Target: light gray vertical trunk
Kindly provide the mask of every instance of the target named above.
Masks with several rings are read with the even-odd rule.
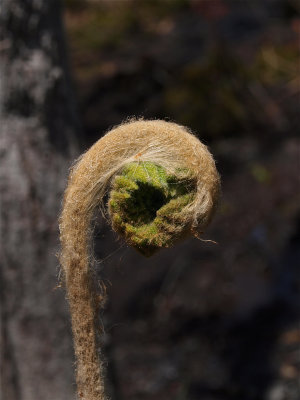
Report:
[[[63,290],[55,289],[59,270],[56,255],[58,248],[58,226],[57,219],[70,160],[77,154],[76,140],[78,129],[66,69],[64,40],[61,26],[59,2],[55,0],[1,0],[1,30],[0,53],[1,76],[0,101],[1,108],[0,121],[1,142],[0,149],[1,230],[0,267],[1,333],[1,367],[0,400],[74,400],[73,367],[73,353],[69,327],[69,317]]]

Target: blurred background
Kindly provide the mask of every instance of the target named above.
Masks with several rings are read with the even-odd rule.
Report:
[[[213,153],[222,179],[222,196],[217,214],[203,238],[214,240],[217,244],[191,239],[147,259],[125,245],[103,220],[94,232],[98,279],[105,283],[107,299],[101,318],[104,331],[102,342],[108,392],[113,400],[299,400],[300,394],[300,145],[299,137],[300,83],[299,71],[300,7],[297,0],[64,0],[63,4],[29,0],[4,0],[2,14],[4,30],[0,48],[2,60],[2,132],[1,159],[3,166],[0,178],[2,203],[1,308],[2,391],[4,400],[71,400],[74,396],[73,357],[69,317],[63,289],[58,287],[58,233],[57,222],[63,190],[72,161],[110,128],[132,116],[170,120],[190,127]]]

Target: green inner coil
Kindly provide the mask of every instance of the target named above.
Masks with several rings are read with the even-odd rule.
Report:
[[[146,256],[150,256],[160,248],[172,246],[174,242],[186,235],[190,225],[184,208],[193,201],[196,191],[196,182],[187,168],[177,169],[174,174],[169,174],[163,167],[151,162],[146,161],[128,163],[119,174],[115,176],[110,193],[108,204],[109,213],[111,218],[113,229],[125,237],[125,241]]]

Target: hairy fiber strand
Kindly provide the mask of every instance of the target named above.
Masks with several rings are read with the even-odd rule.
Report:
[[[202,143],[185,128],[174,123],[157,120],[152,121],[134,120],[123,124],[113,129],[97,142],[80,158],[72,169],[64,198],[62,213],[60,219],[61,245],[61,261],[70,308],[75,351],[78,395],[81,400],[105,400],[102,369],[98,351],[97,337],[99,330],[97,326],[97,298],[92,275],[92,222],[97,210],[107,215],[106,206],[103,201],[104,195],[110,192],[108,210],[113,229],[124,236],[125,240],[147,256],[160,248],[172,246],[177,241],[189,235],[198,235],[204,230],[213,215],[218,197],[220,184],[214,161],[206,146]]]

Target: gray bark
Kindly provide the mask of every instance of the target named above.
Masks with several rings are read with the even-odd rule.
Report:
[[[1,107],[0,122],[1,137],[0,148],[1,230],[0,269],[1,331],[1,369],[0,394],[2,400],[74,400],[73,363],[73,353],[68,312],[63,291],[56,288],[59,270],[56,254],[58,249],[58,217],[62,195],[70,162],[77,152],[76,137],[78,129],[67,72],[66,55],[61,24],[59,2],[55,0],[1,0],[1,33],[0,52],[1,74],[0,103]]]

